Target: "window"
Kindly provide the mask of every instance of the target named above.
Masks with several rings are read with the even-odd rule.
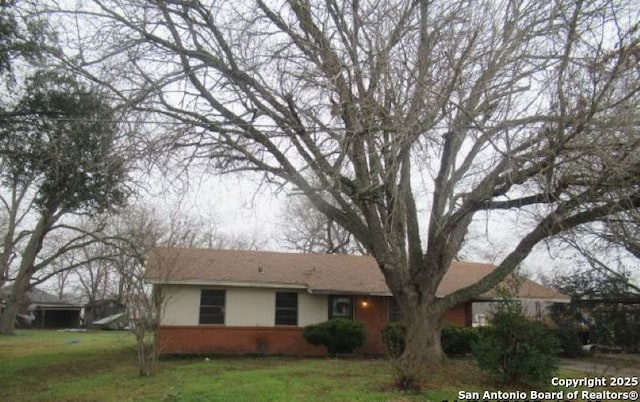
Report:
[[[199,319],[199,324],[224,324],[225,312],[225,290],[209,289],[202,289],[201,292]]]
[[[388,304],[389,322],[397,322],[401,321],[401,313],[399,307],[395,298],[391,297],[388,300]]]
[[[348,296],[331,296],[329,299],[329,318],[342,318],[353,319],[353,301],[352,297]]]
[[[298,326],[298,296],[296,292],[276,292],[275,325],[285,325]]]

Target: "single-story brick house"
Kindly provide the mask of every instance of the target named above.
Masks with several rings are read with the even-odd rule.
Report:
[[[159,343],[162,353],[248,354],[253,353],[299,355],[324,355],[324,348],[308,345],[301,335],[304,326],[322,322],[335,316],[359,320],[365,324],[367,331],[365,346],[355,352],[360,354],[377,355],[384,353],[380,332],[384,325],[395,318],[398,313],[386,283],[373,258],[368,256],[288,253],[184,248],[157,248],[150,253],[145,276],[147,283],[164,288],[165,304],[160,320]],[[442,296],[477,281],[495,268],[490,264],[454,262],[438,289],[438,295]],[[519,288],[517,297],[548,301],[569,302],[567,297],[527,279]],[[471,302],[458,305],[446,314],[445,321],[458,326],[470,326],[472,322]],[[495,295],[491,292],[481,296],[478,300],[493,300]]]

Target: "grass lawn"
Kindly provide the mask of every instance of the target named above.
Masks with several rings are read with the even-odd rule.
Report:
[[[492,385],[470,360],[452,360],[446,369],[430,378],[425,385],[426,391],[419,394],[398,392],[392,389],[393,380],[390,363],[383,359],[302,359],[278,357],[258,358],[189,358],[161,360],[156,374],[147,378],[138,377],[133,336],[125,332],[99,332],[77,333],[31,330],[19,331],[16,337],[0,336],[0,398],[4,401],[256,401],[439,401],[456,399],[458,391],[509,390],[504,387]],[[576,372],[565,375],[580,376]]]

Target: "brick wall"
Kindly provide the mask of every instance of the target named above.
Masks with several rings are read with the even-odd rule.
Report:
[[[381,355],[386,353],[382,342],[381,331],[384,326],[388,321],[388,297],[354,297],[355,309],[355,320],[363,322],[367,330],[364,347],[357,352],[364,355]]]
[[[239,355],[256,353],[309,356],[323,356],[327,354],[325,348],[307,344],[302,335],[303,327],[242,327],[202,325],[200,326],[162,326],[159,331],[159,343],[161,353],[189,354],[194,353],[203,353],[234,355]],[[364,322],[367,332],[364,346],[356,351],[358,355],[380,355],[384,353],[380,332],[387,320],[388,315],[386,299],[381,297],[355,297],[354,301],[355,305],[355,319]],[[362,305],[363,300],[367,302],[366,306]]]
[[[472,317],[471,302],[459,304],[445,314],[444,318],[444,322],[460,327],[471,326],[472,324]]]
[[[159,329],[158,338],[161,353],[184,354],[200,353],[232,355],[255,354],[274,354],[310,356],[321,356],[326,354],[323,347],[312,346],[307,344],[302,337],[302,328],[294,327],[237,327],[215,326],[164,326]]]

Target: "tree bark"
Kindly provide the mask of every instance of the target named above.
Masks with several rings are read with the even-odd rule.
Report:
[[[30,289],[29,282],[31,275],[26,271],[21,269],[18,274],[12,286],[11,292],[6,299],[5,308],[0,317],[0,333],[6,335],[15,335],[15,322],[25,295],[28,290]],[[25,261],[25,265],[29,262]]]
[[[416,313],[404,320],[406,330],[405,347],[403,354],[395,361],[395,380],[398,388],[406,390],[416,390],[421,388],[421,382],[427,375],[436,371],[447,361],[441,345],[441,326],[442,314],[436,311],[433,305],[416,306]]]
[[[15,300],[15,295],[12,293],[6,297],[6,305],[0,317],[0,334],[7,335],[15,335],[15,319],[16,319],[20,303]]]
[[[34,230],[31,234],[28,242],[23,252],[18,273],[12,287],[11,293],[6,302],[5,308],[0,317],[0,334],[11,335],[15,335],[15,321],[25,294],[30,288],[30,281],[34,273],[36,259],[42,248],[44,239],[57,219],[57,217],[54,212],[56,208],[50,208],[42,211],[40,218]]]

